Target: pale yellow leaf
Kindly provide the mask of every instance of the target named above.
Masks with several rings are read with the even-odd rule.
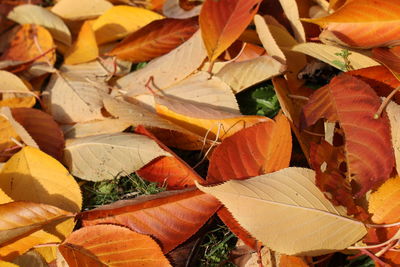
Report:
[[[188,11],[185,10],[181,8],[179,4],[179,0],[166,0],[163,6],[163,14],[167,17],[172,18],[183,19],[192,17],[200,15],[201,5],[197,6],[192,9]]]
[[[400,174],[400,127],[399,129],[400,123],[400,106],[391,100],[389,104],[386,108],[387,113],[390,121],[391,127],[391,133],[393,146],[395,155],[396,167],[397,173]]]
[[[72,20],[81,20],[92,19],[97,17],[101,15],[113,6],[109,1],[103,0],[92,0],[88,1],[76,0],[60,0],[52,7],[51,11],[61,17],[65,19]]]
[[[149,10],[143,8],[128,6],[121,5],[119,6],[115,6],[109,9],[95,21],[93,25],[93,29],[95,33],[98,44],[102,44],[120,39],[137,30],[151,22],[160,19],[165,18],[159,14]]]
[[[96,59],[99,55],[99,50],[97,46],[96,39],[94,33],[92,29],[92,21],[85,21],[80,29],[79,34],[75,42],[65,54],[65,59],[64,63],[73,65],[74,64],[79,64],[91,61]]]
[[[33,93],[19,77],[12,73],[7,71],[0,70],[0,93],[19,93],[33,95]]]
[[[290,23],[297,41],[301,43],[306,41],[304,40],[306,40],[304,27],[303,26],[300,20],[299,16],[299,12],[296,0],[279,0],[280,3],[284,12]]]
[[[121,78],[117,81],[117,85],[125,91],[127,91],[127,95],[133,97],[140,94],[148,93],[148,90],[145,85],[153,75],[155,86],[162,89],[170,86],[184,79],[196,70],[200,66],[207,56],[201,37],[200,31],[197,31],[191,38],[181,45],[167,54],[150,61],[145,67]]]
[[[62,19],[46,9],[37,5],[25,4],[27,5],[20,5],[16,7],[8,14],[7,18],[16,22],[22,25],[25,24],[33,24],[40,25],[48,29],[54,39],[68,46],[71,44],[71,36],[70,32],[68,28],[65,24]]]
[[[67,211],[76,212],[81,209],[82,199],[79,186],[63,165],[55,159],[38,149],[27,146],[23,148],[9,159],[3,167],[0,174],[0,203],[4,203],[12,201],[28,201],[52,205]]]
[[[345,217],[346,212],[343,207],[334,207],[315,185],[315,172],[309,169],[297,168],[292,167],[246,180],[232,180],[220,185],[209,187],[198,185],[199,189],[218,198],[228,209],[236,220],[253,236],[270,248],[275,251],[289,255],[305,255],[314,256],[342,250],[361,239],[367,233],[364,223]]]
[[[254,59],[249,60],[240,62],[233,62],[226,65],[215,75],[229,85],[235,93],[237,93],[255,84],[281,74],[285,69],[285,65],[284,65],[272,57],[268,56],[261,56]]]
[[[339,69],[341,68],[335,64],[335,61],[343,62],[343,58],[334,54],[341,53],[343,49],[338,47],[333,46],[324,44],[312,43],[302,43],[296,45],[292,47],[292,51],[300,52],[308,55],[318,59]],[[352,67],[355,69],[367,68],[368,67],[380,65],[379,63],[371,58],[364,55],[360,53],[354,51],[350,51],[350,54],[348,58]]]
[[[58,73],[53,75],[44,93],[43,98],[49,113],[53,116],[55,120],[61,123],[84,122],[103,118],[101,113],[102,103],[102,96],[108,92],[108,87],[105,80],[109,73],[96,61],[77,65],[63,65]]]
[[[82,123],[77,123],[73,125],[65,125],[61,127],[64,133],[64,137],[67,139],[72,138],[77,138],[101,134],[108,134],[122,132],[133,124],[129,122],[117,119],[105,118],[104,119]]]
[[[97,181],[113,179],[120,174],[127,175],[141,168],[155,158],[162,156],[171,156],[170,154],[159,147],[155,141],[145,136],[136,134],[124,133],[117,133],[119,134],[99,135],[67,140],[64,156],[65,162],[72,174],[84,180]]]

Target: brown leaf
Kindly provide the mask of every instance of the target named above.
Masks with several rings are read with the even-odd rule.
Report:
[[[369,190],[377,187],[389,178],[394,166],[394,154],[391,142],[390,127],[386,113],[380,119],[374,119],[374,115],[380,107],[381,103],[380,99],[369,85],[358,79],[349,75],[343,74],[332,79],[330,83],[316,91],[310,98],[309,102],[304,106],[302,116],[302,127],[304,128],[315,123],[319,118],[325,118],[330,122],[338,122],[343,130],[345,139],[345,149],[347,161],[347,178],[351,180],[354,179],[360,188],[355,188],[358,197],[362,196]]]
[[[113,225],[97,225],[82,228],[72,233],[58,248],[70,267],[91,266],[126,266],[137,267],[141,266],[156,267],[162,267],[171,266],[163,254],[160,248],[157,244],[151,237],[134,232],[124,227]]]
[[[198,21],[197,17],[186,19],[176,19],[168,18],[154,21],[145,26],[127,37],[112,50],[107,55],[116,56],[120,59],[137,63],[138,62],[144,62],[165,54],[169,52],[190,38],[198,29]]]
[[[221,205],[215,198],[198,190],[186,190],[184,191],[170,191],[148,196],[144,196],[131,200],[123,200],[87,212],[83,212],[80,216],[85,226],[108,223],[116,224],[125,226],[137,232],[150,235],[160,242],[163,252],[167,253],[187,239],[200,229],[200,228],[218,209]]]

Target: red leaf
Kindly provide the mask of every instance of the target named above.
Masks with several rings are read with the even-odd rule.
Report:
[[[46,153],[50,155],[60,161],[62,160],[65,143],[63,133],[58,125],[54,120],[52,116],[40,110],[31,108],[11,108],[12,115],[15,120],[22,125],[35,141],[38,145],[41,150]]]
[[[85,226],[108,223],[113,224],[123,225],[137,232],[150,235],[160,242],[162,249],[165,254],[186,240],[200,229],[203,224],[220,208],[221,204],[213,197],[198,190],[183,191],[171,191],[149,196],[144,196],[131,200],[124,200],[89,211],[81,213],[80,215]]]
[[[206,0],[203,4],[199,19],[204,43],[207,50],[210,61],[213,61],[238,38],[246,28],[253,18],[257,11],[261,1],[259,0],[221,0],[217,1],[213,0]]]
[[[214,151],[211,157],[210,162],[207,179],[207,183],[216,183],[233,179],[244,179],[279,170],[289,166],[292,145],[290,127],[289,123],[285,116],[281,115],[276,117],[276,122],[272,121],[263,122],[244,129],[225,139]]]
[[[400,74],[400,46],[394,46],[396,47],[388,48],[375,48],[372,50],[372,54],[373,58],[384,64],[387,67],[398,74]]]
[[[191,37],[198,29],[198,21],[197,17],[186,19],[176,19],[168,18],[154,21],[145,26],[127,37],[112,50],[108,55],[115,56],[120,59],[135,62],[144,62],[165,54],[177,47]]]
[[[341,148],[334,147],[325,141],[320,144],[312,143],[310,149],[310,160],[312,168],[316,171],[316,186],[323,192],[327,192],[326,196],[333,204],[338,206],[341,205],[347,208],[348,215],[353,215],[361,221],[365,221],[369,216],[367,212],[361,207],[357,205],[354,201],[349,181],[346,180],[344,175],[340,168],[342,162],[345,162],[344,150]],[[320,169],[325,162],[326,165],[325,170]]]
[[[183,189],[190,186],[194,186],[196,181],[201,183],[205,181],[189,166],[182,160],[172,151],[141,125],[135,129],[135,132],[149,137],[158,143],[159,146],[173,155],[173,157],[168,157],[166,156],[158,158],[152,161],[138,171],[137,170],[137,174],[144,179],[152,182],[156,182],[160,185],[166,185],[168,189]]]
[[[171,266],[163,254],[160,248],[157,244],[151,237],[134,232],[124,227],[113,225],[96,225],[82,228],[72,233],[59,247],[61,253],[67,262],[69,266],[73,267],[88,266],[116,266],[137,267],[141,266],[156,267]]]
[[[339,122],[340,126],[344,130],[345,145],[345,149],[347,161],[347,179],[354,179],[361,188],[357,194],[358,198],[363,195],[369,190],[377,187],[390,177],[394,164],[394,154],[391,141],[390,127],[386,112],[380,119],[374,119],[374,115],[381,105],[380,99],[369,85],[358,79],[350,75],[342,74],[332,79],[330,83],[312,94],[308,103],[304,106],[302,116],[302,128],[312,125],[321,118],[325,118],[331,122]]]

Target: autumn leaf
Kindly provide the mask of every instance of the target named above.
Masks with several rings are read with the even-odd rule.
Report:
[[[215,213],[220,206],[220,204],[214,197],[192,189],[188,191],[169,191],[150,196],[144,196],[131,200],[124,200],[89,211],[81,214],[81,218],[85,226],[109,223],[121,225],[125,226],[136,232],[150,235],[160,242],[162,249],[165,254],[183,242],[199,230],[202,225]]]
[[[335,251],[344,249],[362,238],[366,233],[366,228],[362,223],[346,217],[343,209],[335,207],[329,202],[314,184],[314,177],[315,173],[311,170],[299,168],[288,168],[277,172],[260,176],[246,180],[232,180],[220,185],[211,187],[197,186],[203,191],[216,197],[226,206],[233,216],[249,233],[275,251],[289,255],[306,255],[313,256],[326,254]]]
[[[209,60],[213,61],[237,39],[246,28],[253,18],[257,11],[261,1],[259,0],[252,0],[248,1],[244,0],[223,0],[217,1],[211,0],[207,0],[203,3],[199,19],[200,27],[204,43],[208,53]]]
[[[83,20],[92,19],[97,17],[101,15],[113,6],[109,1],[103,0],[79,1],[81,0],[61,0],[56,3],[51,9],[50,11],[64,19],[71,20]]]
[[[373,58],[380,62],[387,67],[393,71],[400,77],[400,66],[399,68],[400,62],[400,46],[394,46],[396,47],[386,48],[375,48],[372,50],[372,54]]]
[[[194,18],[184,19],[184,20],[168,18],[160,20],[155,20],[127,37],[114,48],[114,49],[107,54],[113,56],[117,56],[117,58],[134,62],[144,62],[165,54],[169,52],[186,41],[188,39],[198,30],[198,20],[195,16]]]
[[[96,225],[79,229],[73,233],[61,244],[59,248],[70,267],[89,266],[155,266],[171,266],[158,245],[151,237],[134,232],[124,227],[113,225]]]
[[[330,122],[339,122],[340,126],[344,130],[345,144],[345,150],[347,161],[347,178],[356,181],[359,187],[357,195],[359,197],[363,195],[369,190],[377,187],[390,177],[394,164],[394,157],[390,134],[389,122],[386,115],[378,119],[374,119],[374,115],[382,103],[373,90],[369,85],[354,77],[349,75],[342,74],[336,77],[326,86],[318,90],[311,96],[309,102],[303,107],[303,128],[313,124],[320,118],[325,118]]]

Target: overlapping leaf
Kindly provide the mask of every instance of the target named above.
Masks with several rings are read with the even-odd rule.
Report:
[[[132,62],[144,62],[160,56],[169,52],[173,49],[180,45],[192,36],[198,29],[198,19],[196,17],[182,20],[178,19],[172,19],[168,18],[154,21],[135,32],[126,38],[121,42],[110,52],[108,54],[124,60],[128,60]]]
[[[331,122],[339,122],[340,126],[344,130],[345,145],[345,149],[347,161],[347,176],[350,180],[354,179],[359,184],[358,197],[364,195],[367,191],[380,185],[389,177],[394,165],[394,156],[391,141],[389,121],[385,114],[380,118],[374,119],[375,114],[381,105],[381,101],[369,85],[350,75],[343,74],[336,77],[326,86],[318,90],[311,96],[309,101],[303,109],[303,127],[311,125],[321,118],[325,118]]]
[[[160,193],[152,196],[144,196],[131,200],[125,200],[116,202],[110,205],[100,207],[94,210],[82,213],[81,217],[85,226],[108,223],[122,225],[128,227],[134,231],[144,234],[150,235],[160,242],[163,252],[166,253],[171,250],[197,232],[200,228],[217,210],[222,205],[213,197],[196,190],[188,191],[172,191]]]
[[[73,233],[61,244],[59,248],[70,267],[91,266],[138,266],[161,267],[171,266],[168,260],[163,254],[157,243],[150,237],[145,235],[139,234],[124,227],[113,225],[96,225],[79,229]]]
[[[79,1],[81,0],[61,0],[56,3],[51,9],[52,12],[61,17],[68,20],[81,20],[92,19],[103,14],[103,13],[113,6],[109,1],[103,0]]]
[[[372,53],[374,58],[399,75],[400,75],[400,46],[394,46],[396,47],[388,48],[373,48]]]

